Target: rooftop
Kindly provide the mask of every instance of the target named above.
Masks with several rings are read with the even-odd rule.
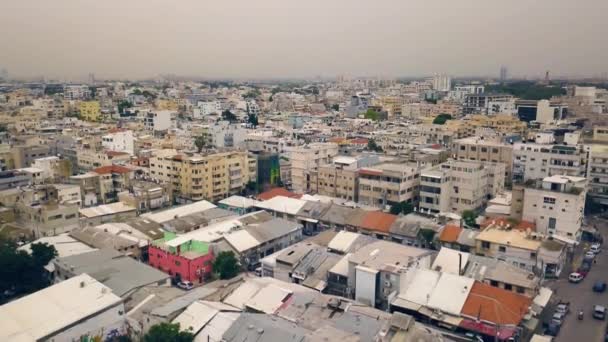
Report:
[[[487,322],[495,323],[501,325],[519,325],[523,317],[528,311],[528,309],[532,302],[530,298],[524,296],[510,291],[495,287],[479,282],[475,282],[462,309],[462,314],[471,318]]]
[[[114,203],[106,204],[93,207],[79,209],[80,215],[86,218],[91,218],[108,215],[118,214],[132,211],[135,212],[136,208],[125,204],[121,202],[116,202]]]
[[[174,219],[180,217],[204,211],[216,207],[215,205],[207,201],[203,200],[200,201],[165,210],[159,211],[154,212],[141,215],[141,217],[161,224]]]

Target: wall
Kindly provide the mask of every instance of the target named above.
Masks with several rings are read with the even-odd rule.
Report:
[[[213,254],[210,250],[208,254],[199,257],[195,259],[189,259],[179,255],[173,254],[157,247],[150,246],[148,252],[150,265],[170,274],[173,277],[179,273],[182,280],[187,280],[196,283],[204,281],[205,277],[212,273]],[[202,273],[196,271],[200,269]]]

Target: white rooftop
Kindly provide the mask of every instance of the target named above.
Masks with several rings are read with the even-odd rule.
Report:
[[[399,298],[406,300],[420,306],[426,306],[430,297],[434,290],[439,280],[441,274],[435,271],[423,269],[411,269],[404,273],[403,273],[401,277]]]
[[[219,204],[221,204],[232,207],[239,208],[249,208],[255,206],[258,202],[256,200],[241,196],[234,195],[219,201]]]
[[[346,231],[342,230],[336,234],[332,240],[328,244],[328,248],[332,250],[339,251],[344,253],[348,251],[352,244],[361,234]]]
[[[80,215],[87,218],[92,218],[102,216],[122,213],[136,210],[136,208],[125,204],[121,202],[116,202],[114,203],[106,204],[88,208],[83,208],[79,210]]]
[[[239,230],[225,235],[224,237],[229,244],[237,250],[237,252],[241,253],[257,246],[261,244],[255,237],[246,230]]]
[[[471,278],[456,275],[448,273],[442,273],[440,278],[436,285],[436,286],[428,301],[428,308],[437,309],[443,312],[458,316],[460,315],[463,306],[471,290],[475,280]]]
[[[0,341],[35,341],[67,327],[82,319],[93,315],[110,307],[118,304],[122,301],[120,297],[112,293],[111,289],[86,274],[79,275],[4,305],[0,307]]]
[[[466,252],[463,252],[448,248],[442,247],[437,256],[431,268],[433,270],[441,272],[445,272],[457,275],[461,273],[466,267],[470,254]]]
[[[276,196],[266,201],[260,202],[256,205],[259,208],[277,212],[286,213],[292,215],[296,215],[299,211],[307,202],[303,200],[281,196]]]
[[[216,208],[216,206],[208,201],[203,200],[200,201],[170,209],[157,212],[149,213],[140,216],[142,217],[161,224],[177,218],[205,211],[209,209]]]
[[[71,237],[67,233],[54,236],[41,238],[18,248],[18,250],[22,250],[31,253],[31,245],[35,243],[45,243],[54,246],[57,252],[58,257],[65,257],[84,253],[97,250]],[[53,262],[51,262],[44,267],[50,272],[53,272],[55,268]]]

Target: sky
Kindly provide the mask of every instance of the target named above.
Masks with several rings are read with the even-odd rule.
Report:
[[[591,76],[608,72],[608,0],[365,0],[163,0],[0,0],[0,68],[6,68],[12,77],[38,77],[69,79],[86,78],[87,73],[94,73],[97,78],[146,78],[164,74],[211,78],[257,78],[332,77],[338,75],[391,77],[420,76],[442,73],[458,76],[497,76],[501,65],[506,65],[513,76],[541,76],[549,69],[552,75]]]

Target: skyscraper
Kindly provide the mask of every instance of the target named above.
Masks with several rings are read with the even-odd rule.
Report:
[[[7,80],[8,80],[8,73],[7,69],[3,68],[0,71],[0,79]]]
[[[441,75],[435,74],[432,79],[433,89],[439,91],[450,91],[451,89],[451,80],[450,76],[445,75]]]
[[[501,66],[500,71],[500,80],[501,82],[505,82],[507,80],[508,76],[508,68],[505,66]]]

